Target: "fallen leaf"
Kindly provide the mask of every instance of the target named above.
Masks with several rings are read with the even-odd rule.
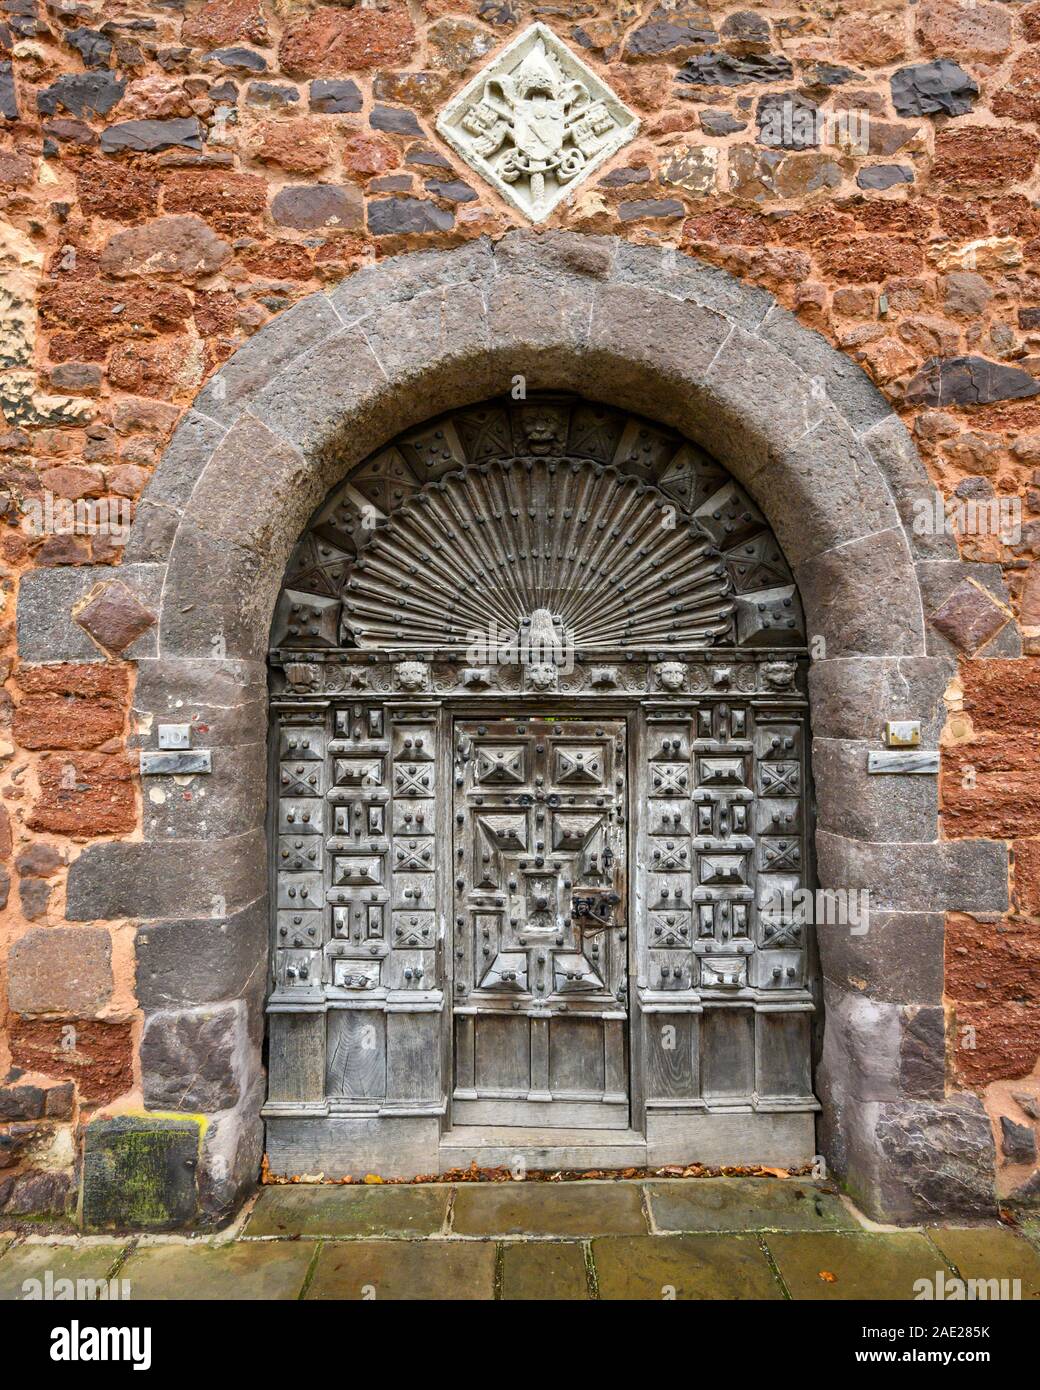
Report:
[[[382,1184],[384,1180],[381,1176],[369,1173],[364,1176],[364,1183],[369,1184]]]
[[[786,1178],[790,1177],[790,1172],[786,1169],[763,1166],[758,1169],[759,1173],[772,1176],[779,1178]]]
[[[837,1282],[837,1277],[834,1273],[824,1270],[819,1272],[819,1278],[823,1281],[829,1283],[833,1283]]]

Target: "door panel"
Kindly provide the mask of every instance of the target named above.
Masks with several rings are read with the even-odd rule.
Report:
[[[627,1127],[627,1031],[626,742],[624,721],[520,717],[457,721],[455,728],[454,870],[455,914],[455,1077],[453,1113],[456,1124]]]

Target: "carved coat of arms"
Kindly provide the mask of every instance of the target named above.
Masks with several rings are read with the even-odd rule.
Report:
[[[438,121],[439,130],[469,162],[533,220],[542,219],[575,181],[632,137],[639,123],[590,69],[544,26],[537,23],[515,41],[459,95]]]

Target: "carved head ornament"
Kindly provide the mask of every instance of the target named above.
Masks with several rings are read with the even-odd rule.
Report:
[[[528,684],[532,688],[538,690],[547,690],[552,689],[556,686],[558,675],[556,666],[548,663],[537,663],[527,667]]]
[[[395,666],[394,671],[397,683],[402,690],[413,691],[424,689],[428,685],[429,677],[429,668],[426,663],[417,661],[402,661]]]
[[[789,661],[775,661],[762,664],[761,671],[763,682],[769,689],[782,690],[792,688],[797,669],[796,663]]]
[[[683,689],[685,683],[687,668],[686,663],[674,661],[659,662],[655,667],[655,673],[659,688],[671,691],[677,691]]]

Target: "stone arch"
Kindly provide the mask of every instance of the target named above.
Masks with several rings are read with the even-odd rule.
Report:
[[[939,581],[951,589],[957,556],[948,537],[916,537],[912,506],[934,494],[903,425],[860,369],[762,292],[675,252],[568,233],[513,232],[499,241],[395,258],[302,301],[247,342],[207,384],[176,433],[140,506],[125,554],[124,576],[158,608],[157,635],[139,649],[136,709],[154,718],[193,711],[206,723],[216,773],[203,798],[148,802],[142,841],[90,846],[69,872],[68,917],[139,919],[139,979],[167,978],[165,989],[145,988],[145,1102],[168,1110],[169,1072],[193,1073],[202,1036],[216,1078],[193,1108],[209,1110],[202,1178],[205,1200],[216,1211],[252,1181],[258,1159],[265,895],[263,691],[268,630],[286,562],[310,515],[346,470],[382,442],[439,412],[499,394],[517,377],[531,389],[562,389],[648,415],[685,433],[719,459],[767,515],[795,574],[818,653],[811,675],[820,882],[871,891],[878,926],[864,941],[837,929],[821,943],[823,971],[831,990],[821,1079],[824,1151],[871,1211],[900,1219],[938,1209],[985,1210],[993,1203],[988,1124],[975,1098],[947,1096],[942,1075],[942,913],[947,909],[1001,911],[1007,899],[1006,851],[990,842],[939,842],[934,777],[873,778],[865,770],[884,718],[920,718],[926,746],[936,747],[952,660],[925,628]],[[944,1175],[945,1196],[908,1173],[914,1161]]]

